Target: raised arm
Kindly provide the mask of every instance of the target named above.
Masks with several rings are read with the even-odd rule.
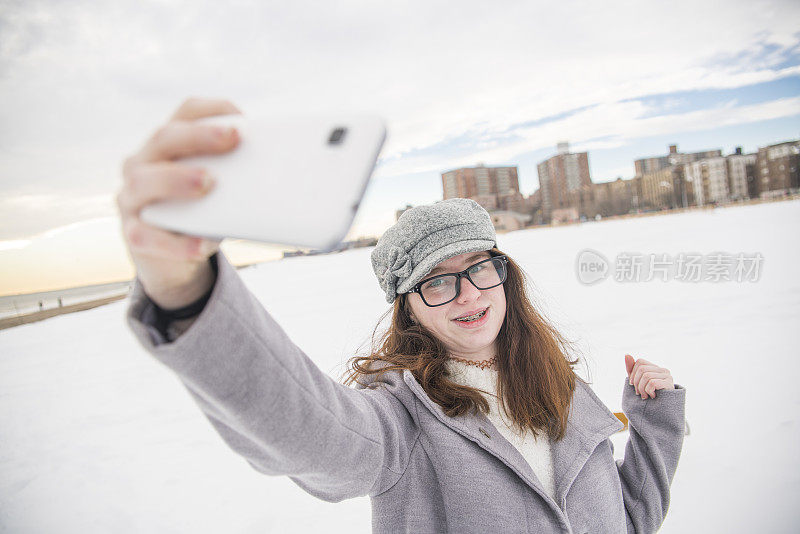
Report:
[[[124,184],[117,197],[125,243],[138,272],[127,312],[127,322],[143,347],[177,375],[224,440],[256,469],[270,475],[288,475],[309,493],[330,501],[382,492],[396,482],[406,467],[411,447],[418,436],[417,426],[403,403],[394,396],[393,377],[386,374],[383,388],[355,390],[339,384],[322,372],[287,336],[246,287],[219,247],[219,242],[169,232],[145,224],[138,216],[144,205],[166,199],[202,197],[210,188],[205,171],[182,164],[179,159],[190,155],[226,153],[238,144],[237,132],[194,123],[194,119],[239,111],[229,101],[190,99],[123,165]],[[156,305],[165,310],[178,310],[204,296],[211,289],[211,294],[198,317],[185,320],[168,340],[156,325]],[[209,258],[215,259],[218,271],[215,277]]]
[[[260,472],[271,475],[288,475],[302,488],[316,497],[330,501],[379,493],[393,485],[405,469],[411,449],[419,434],[416,423],[403,403],[393,395],[395,375],[386,374],[383,389],[353,389],[338,383],[320,370],[290,339],[247,288],[222,252],[216,254],[219,273],[211,297],[203,310],[186,332],[172,342],[166,342],[154,325],[154,307],[137,279],[127,313],[128,324],[144,348],[176,374],[226,443]]]
[[[676,471],[681,452],[685,430],[685,388],[675,383],[675,389],[659,389],[653,398],[641,399],[626,377],[622,402],[622,407],[629,421],[629,435],[623,459],[617,461],[628,523],[628,533],[655,533],[661,525],[667,512],[670,500],[670,486]]]

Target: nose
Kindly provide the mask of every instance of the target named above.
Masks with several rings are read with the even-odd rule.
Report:
[[[480,296],[480,290],[476,287],[465,277],[459,278],[460,288],[459,294],[456,300],[459,303],[466,303],[476,299]]]

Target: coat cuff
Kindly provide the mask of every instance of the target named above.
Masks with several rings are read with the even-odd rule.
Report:
[[[228,286],[236,282],[231,279],[236,278],[236,269],[227,259],[222,252],[218,251],[208,260],[214,262],[216,277],[207,301],[201,312],[193,317],[170,321],[165,331],[160,321],[161,317],[157,306],[145,292],[142,284],[138,277],[134,280],[134,284],[129,297],[129,303],[126,312],[126,321],[140,343],[147,351],[154,352],[158,346],[163,349],[178,342],[192,332],[196,333],[204,329],[203,324],[208,325],[209,317],[220,305],[219,301],[223,292],[221,288],[223,275],[228,279]]]
[[[663,389],[656,390],[655,397],[643,399],[636,394],[635,387],[629,383],[626,375],[624,385],[624,391],[622,401],[622,409],[630,421],[646,418],[650,422],[674,431],[675,433],[684,434],[686,426],[685,417],[685,405],[686,389],[679,384],[675,383],[675,390]]]

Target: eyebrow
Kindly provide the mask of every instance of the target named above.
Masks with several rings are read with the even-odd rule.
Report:
[[[467,257],[465,261],[469,262],[487,253],[486,251],[482,251],[473,254]],[[428,276],[433,276],[441,272],[447,272],[444,268],[439,267],[432,269]],[[491,257],[491,255],[488,256]],[[489,258],[484,258],[487,259]]]

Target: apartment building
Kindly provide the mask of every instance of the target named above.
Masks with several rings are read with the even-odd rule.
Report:
[[[800,139],[764,147],[758,149],[756,167],[757,178],[756,180],[759,197],[771,196],[790,190],[795,190],[800,187]]]
[[[738,200],[750,198],[755,198],[759,195],[756,189],[756,172],[757,154],[742,154],[742,147],[737,147],[735,153],[726,157],[727,164],[728,182],[731,200]]]
[[[721,150],[715,150],[690,153],[679,153],[677,145],[668,145],[669,152],[667,155],[640,159],[634,161],[635,173],[636,176],[643,176],[644,174],[656,172],[675,165],[680,165],[704,159],[712,158],[721,156]]]
[[[455,169],[442,174],[443,199],[456,198],[471,198],[488,210],[505,210],[516,211],[524,208],[524,199],[519,190],[518,172],[517,167],[488,167],[481,164],[475,167]]]
[[[542,209],[545,220],[549,221],[554,210],[575,207],[578,211],[579,215],[590,216],[588,212],[592,210],[592,197],[591,193],[592,183],[590,175],[587,152],[571,153],[567,142],[558,143],[556,155],[538,164],[537,168],[542,196]]]

